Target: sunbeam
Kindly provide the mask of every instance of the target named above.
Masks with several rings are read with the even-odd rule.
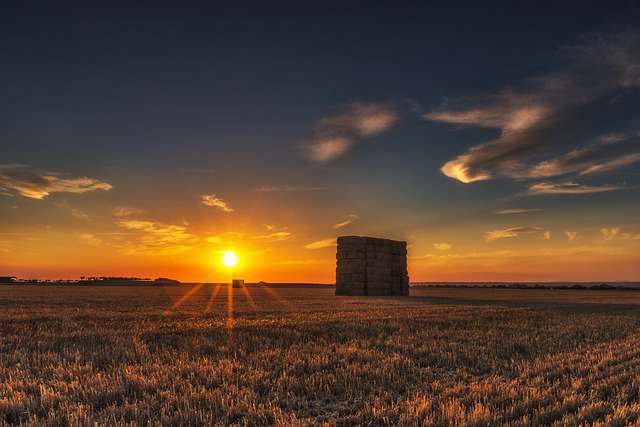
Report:
[[[205,313],[209,312],[217,296],[220,291],[222,284],[218,283],[213,290],[206,307],[205,309]]]
[[[188,292],[172,305],[169,309],[165,310],[163,314],[168,314],[173,310],[177,308],[181,305],[187,300],[205,284],[203,283],[199,283],[188,291]]]

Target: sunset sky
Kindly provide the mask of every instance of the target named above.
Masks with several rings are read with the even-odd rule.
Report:
[[[640,281],[640,2],[505,2],[489,8],[484,2],[226,2],[87,2],[21,1],[5,4],[0,19],[0,275],[50,279],[90,276],[170,277],[184,281],[222,281],[232,275],[249,281],[334,283],[335,277],[335,237],[354,234],[405,240],[409,243],[409,273],[412,281]],[[234,251],[241,261],[231,273],[220,262],[223,252]]]

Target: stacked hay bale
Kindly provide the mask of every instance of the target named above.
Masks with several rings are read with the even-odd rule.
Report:
[[[398,295],[409,295],[409,280],[407,268],[407,256],[406,242],[378,238],[354,236],[343,236],[338,238],[336,278],[336,295],[368,295],[375,296]]]

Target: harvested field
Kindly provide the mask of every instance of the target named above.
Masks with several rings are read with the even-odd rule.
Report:
[[[242,288],[207,284],[136,287],[20,286],[0,286],[0,425],[157,425],[479,425],[640,425],[640,291],[559,291],[479,289],[411,289],[411,297],[337,297],[329,286],[246,286]]]

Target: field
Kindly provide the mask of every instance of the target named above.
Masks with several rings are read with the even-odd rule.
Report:
[[[35,425],[426,425],[518,425],[640,425],[640,291],[565,291],[482,289],[413,289],[411,297],[335,297],[331,286],[249,286],[242,288],[208,284],[148,287],[0,286],[0,425],[24,424]]]

